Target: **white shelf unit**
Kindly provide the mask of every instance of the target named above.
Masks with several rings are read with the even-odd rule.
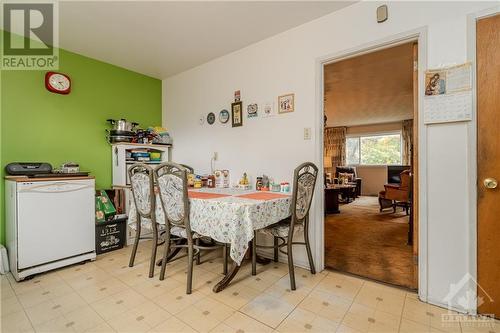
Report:
[[[129,210],[132,199],[133,200],[128,177],[128,169],[133,165],[139,163],[144,163],[149,165],[154,168],[157,165],[163,162],[171,161],[171,145],[138,144],[126,143],[117,143],[112,145],[112,169],[113,187],[124,189],[125,195],[125,207],[127,215],[129,215]],[[160,161],[156,162],[149,161],[145,162],[127,161],[127,152],[136,151],[139,150],[160,152],[161,156]],[[127,244],[132,244],[135,235],[133,230],[127,227]],[[145,237],[150,236],[144,232],[141,236]]]
[[[128,178],[128,170],[131,165],[138,163],[144,163],[154,166],[162,162],[171,161],[171,145],[138,144],[122,143],[118,143],[116,144],[112,144],[113,186],[118,187],[124,187],[129,185]],[[161,153],[161,160],[158,162],[146,162],[126,161],[127,152],[135,151],[139,150],[148,151],[155,151]]]

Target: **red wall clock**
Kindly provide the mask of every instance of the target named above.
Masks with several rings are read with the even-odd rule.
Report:
[[[66,75],[61,73],[53,72],[47,72],[45,76],[45,85],[48,91],[55,93],[62,94],[69,94],[71,90],[71,82],[70,77]]]

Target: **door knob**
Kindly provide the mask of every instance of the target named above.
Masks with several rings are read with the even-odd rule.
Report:
[[[497,188],[498,184],[498,181],[496,179],[492,178],[485,178],[483,182],[484,186],[489,189],[493,189]]]

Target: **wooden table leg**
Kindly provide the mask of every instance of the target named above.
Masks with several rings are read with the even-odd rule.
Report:
[[[233,262],[232,266],[228,273],[224,277],[224,278],[213,287],[213,292],[217,293],[225,289],[230,283],[236,275],[238,272],[241,266],[239,265],[235,262]]]
[[[232,266],[228,273],[224,276],[224,278],[213,287],[213,292],[217,293],[225,289],[231,282],[234,278],[238,272],[241,266],[242,265],[239,265],[233,261]],[[257,257],[257,262],[264,265],[269,264],[272,260],[258,256]],[[251,250],[251,242],[247,251],[251,253],[250,248]]]

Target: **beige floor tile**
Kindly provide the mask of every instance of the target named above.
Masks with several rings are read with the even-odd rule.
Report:
[[[55,271],[58,276],[64,280],[68,281],[78,277],[84,277],[91,276],[90,274],[100,268],[96,265],[97,261],[95,262],[88,262],[84,264],[79,264],[66,267]]]
[[[62,296],[60,296],[53,299],[52,300],[56,306],[60,309],[61,313],[65,314],[66,313],[71,312],[77,309],[88,305],[88,304],[80,295],[75,292],[73,292]]]
[[[32,293],[34,292],[43,290],[41,285],[39,282],[35,282],[32,280],[23,281],[17,282],[15,281],[11,274],[9,274],[9,278],[8,279],[11,287],[17,296],[27,293]]]
[[[2,332],[7,332],[11,333],[18,332],[34,332],[33,326],[24,312],[25,311],[21,311],[2,317],[1,320],[0,327]]]
[[[402,317],[425,325],[429,325],[436,329],[448,332],[460,332],[461,330],[459,322],[452,323],[443,321],[443,315],[452,314],[457,314],[455,312],[416,300],[410,298],[406,298],[402,315]]]
[[[35,329],[37,333],[53,333],[58,332],[56,333],[67,332],[74,332],[73,328],[72,327],[73,324],[69,321],[63,316],[62,315],[60,316],[50,320],[43,323],[34,325]]]
[[[299,305],[299,308],[307,310],[329,319],[341,322],[345,315],[348,311],[352,303],[352,300],[340,297],[332,293],[317,290],[313,290]]]
[[[284,333],[291,332],[335,332],[339,324],[337,321],[331,320],[324,317],[318,315],[314,313],[303,309],[297,308],[278,326],[277,331]]]
[[[313,288],[317,285],[328,275],[328,271],[319,272],[313,275],[309,270],[297,267],[295,269],[295,276],[297,288],[302,287]],[[288,274],[282,278],[285,279],[289,279]]]
[[[230,307],[237,310],[247,304],[256,297],[260,294],[260,292],[245,285],[239,283],[235,283],[230,285],[230,286],[222,291],[217,293],[213,293],[208,296]]]
[[[407,292],[406,295],[406,297],[414,300],[419,300],[418,295],[418,293],[414,292]]]
[[[261,294],[249,303],[243,307],[240,311],[241,312],[255,319],[256,319],[269,326],[275,328],[293,311],[294,305],[287,302],[279,298],[274,297],[265,294]]]
[[[224,304],[207,297],[197,302],[175,315],[178,318],[199,332],[208,332],[214,328],[234,313],[235,310]]]
[[[217,282],[223,278],[223,276],[200,268],[195,265],[193,268],[192,284],[193,290],[201,291],[207,293],[211,293],[212,288]],[[165,280],[172,279],[176,280],[186,286],[187,280],[187,267],[182,266],[182,269],[178,270],[171,275],[166,277]]]
[[[200,265],[194,267],[198,267],[207,271],[209,271],[216,274],[222,274],[223,272],[223,260],[221,256],[222,250],[214,250],[216,251],[212,251],[209,253],[202,253],[202,256]],[[230,265],[230,261],[228,264],[228,269]]]
[[[112,333],[116,332],[114,330],[108,323],[105,322],[101,324],[91,328],[85,331],[85,333]]]
[[[287,274],[284,279],[282,278],[268,288],[263,293],[270,295],[274,297],[279,298],[291,304],[296,305],[306,298],[306,296],[311,293],[312,289],[303,285],[297,285],[297,289],[293,291],[290,288],[290,282]]]
[[[179,319],[173,316],[168,319],[167,320],[151,329],[150,332],[161,333],[196,333],[196,331],[191,327]]]
[[[142,265],[127,269],[126,272],[123,272],[114,276],[124,283],[129,286],[133,286],[150,280],[149,275],[149,264],[147,265]],[[159,271],[159,266],[154,268]]]
[[[112,328],[119,332],[144,331],[148,331],[172,316],[172,315],[151,301],[147,301],[131,309],[108,320],[108,322]]]
[[[161,282],[157,279],[150,279],[141,283],[132,286],[132,289],[149,299],[153,299],[158,296],[164,293],[183,285],[183,283],[171,278],[167,278]]]
[[[336,333],[362,333],[362,332],[350,327],[340,324],[337,328]]]
[[[151,280],[147,277],[149,266],[150,242],[141,243],[134,268],[127,267],[131,247],[100,256],[95,262],[62,268],[19,283],[15,281],[12,275],[0,276],[1,310],[1,329],[6,332],[38,331],[43,332],[209,332],[297,332],[301,331],[342,332],[427,332],[500,333],[498,322],[487,326],[462,322],[447,327],[442,320],[447,310],[420,302],[416,293],[331,271],[313,275],[307,270],[296,267],[297,290],[291,292],[287,264],[271,262],[271,264],[257,266],[257,275],[252,277],[250,262],[245,262],[235,279],[227,289],[215,295],[211,289],[222,277],[222,259],[219,251],[205,252],[202,264],[194,266],[193,293],[186,296],[186,257],[167,264],[167,278],[163,281],[158,281],[160,268],[155,266],[155,276]]]
[[[337,296],[344,298],[350,299],[354,299],[356,297],[364,282],[363,280],[344,275],[339,274],[330,272],[314,289],[319,290],[330,292]]]
[[[239,333],[243,332],[250,333],[269,333],[273,331],[273,329],[254,319],[243,314],[239,312],[236,312],[228,318],[222,323],[213,329],[211,332],[216,333],[220,332],[229,333]]]
[[[430,325],[426,325],[421,323],[419,323],[406,319],[402,319],[399,332],[402,333],[429,333],[431,329]]]
[[[354,302],[344,317],[342,324],[362,332],[397,332],[400,324],[401,317],[363,305],[355,303]]]
[[[110,274],[105,273],[101,274],[93,273],[82,273],[82,275],[73,276],[65,280],[68,286],[75,290],[79,290],[89,286],[97,286],[104,283],[112,277]]]
[[[63,315],[63,314],[60,310],[60,306],[57,306],[52,300],[48,300],[33,306],[25,309],[26,313],[32,324],[36,326],[36,325],[41,324],[54,319]]]
[[[130,289],[114,294],[102,300],[92,303],[91,304],[92,308],[102,317],[107,320],[117,315],[133,308],[139,305],[147,300],[145,297],[136,292],[131,289]]]
[[[87,286],[75,291],[88,303],[92,303],[101,300],[119,292],[126,291],[129,287],[119,280],[112,277],[104,281]]]
[[[72,329],[76,332],[83,332],[98,326],[104,324],[104,321],[98,313],[89,306],[87,305],[65,314],[64,315],[67,321],[67,325],[70,325]]]
[[[370,282],[371,283],[365,283],[360,290],[354,300],[356,303],[375,308],[375,309],[387,312],[400,316],[402,312],[403,306],[405,301],[406,293],[395,289],[393,290],[387,287]]]
[[[247,272],[248,273],[243,272],[239,272],[235,279],[231,283],[240,283],[255,290],[262,292],[278,281],[283,277],[266,270],[254,276],[251,275],[251,271]]]
[[[1,308],[0,314],[0,318],[4,317],[4,316],[12,314],[20,311],[24,311],[22,306],[15,295],[9,298],[3,298],[1,299],[0,310]]]
[[[4,278],[1,283],[0,288],[0,299],[5,299],[10,298],[16,295],[14,291],[10,285],[10,283],[7,278]]]
[[[209,297],[205,294],[200,292],[193,291],[190,295],[186,294],[186,285],[182,285],[170,291],[157,296],[158,297],[153,298],[153,302],[154,302],[170,313],[175,314],[183,310],[193,304],[204,298]]]
[[[37,289],[32,289],[29,291],[24,292],[20,294],[17,295],[18,299],[22,306],[26,308],[51,300],[51,297],[50,292],[46,292],[41,288],[35,288]]]

